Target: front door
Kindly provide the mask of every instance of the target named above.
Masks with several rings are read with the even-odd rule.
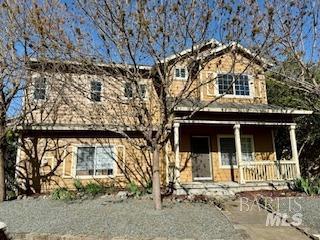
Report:
[[[212,180],[211,166],[210,151],[210,146],[209,137],[205,136],[198,137],[194,136],[192,137],[191,138],[191,152],[192,168],[193,180]]]

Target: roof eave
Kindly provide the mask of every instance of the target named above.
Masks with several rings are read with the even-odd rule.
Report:
[[[309,110],[291,109],[281,109],[277,110],[271,109],[252,109],[246,108],[248,109],[232,108],[214,108],[206,107],[198,111],[203,112],[209,112],[224,113],[222,112],[229,113],[259,113],[276,114],[280,114],[299,115],[310,115],[314,112]],[[177,107],[176,106],[175,111],[179,112],[183,112],[196,111],[198,107]]]

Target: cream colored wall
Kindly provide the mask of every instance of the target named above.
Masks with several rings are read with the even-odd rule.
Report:
[[[151,153],[141,149],[137,146],[144,140],[137,138],[129,141],[122,138],[67,138],[55,139],[55,141],[59,141],[60,150],[56,151],[52,151],[54,145],[52,139],[48,145],[48,140],[43,138],[39,138],[39,143],[37,146],[37,152],[42,159],[50,159],[47,165],[41,167],[40,171],[42,174],[47,173],[55,166],[56,159],[62,159],[63,161],[59,166],[55,172],[55,175],[47,182],[41,184],[42,191],[46,192],[58,187],[66,187],[74,190],[74,183],[75,179],[79,179],[84,184],[91,182],[96,182],[123,187],[127,186],[129,180],[124,176],[127,176],[134,181],[138,181],[147,179],[147,174],[151,165]],[[116,162],[115,165],[115,172],[114,176],[97,176],[93,177],[89,176],[76,176],[76,150],[78,146],[106,146],[110,145],[115,147]],[[20,153],[18,165],[21,166],[28,165],[28,172],[30,177],[32,171],[29,157],[24,150],[20,148]],[[165,182],[165,163],[163,157],[160,165],[162,172],[162,181]],[[125,175],[116,164],[127,165],[127,171]],[[25,145],[28,146],[27,149],[32,149],[34,145],[27,138]]]
[[[45,101],[41,100],[35,101],[33,98],[33,86],[29,87],[26,92],[25,101],[26,110],[31,109],[35,109],[28,116],[27,121],[31,123],[52,124],[70,124],[85,125],[89,124],[98,125],[109,124],[111,125],[134,126],[139,122],[135,116],[137,111],[136,106],[139,106],[130,99],[124,98],[124,89],[125,79],[120,79],[116,77],[108,77],[99,75],[85,74],[72,74],[66,73],[62,74],[54,73],[45,73],[48,80],[47,94],[48,98]],[[157,108],[157,96],[150,79],[141,79],[141,83],[147,84],[147,98],[141,102],[148,109],[152,109]],[[95,102],[90,100],[90,83],[93,79],[102,82],[101,102]],[[150,118],[154,123],[158,120],[159,111],[150,111]],[[37,72],[31,78],[36,78],[40,76]]]
[[[225,102],[248,103],[259,103],[267,104],[266,86],[264,72],[263,68],[259,65],[251,61],[247,58],[240,54],[234,54],[230,52],[214,58],[203,64],[203,68],[201,69],[197,78],[192,80],[193,89],[200,88],[191,95],[194,98],[199,98],[204,101],[211,101],[218,97],[218,87],[216,83],[216,77],[218,73],[223,73],[246,74],[248,75],[251,81],[250,89],[252,94],[250,97],[238,96],[225,96],[222,98],[217,100],[217,102]],[[186,83],[186,80],[174,79],[174,67],[171,73],[172,77],[171,94],[176,95],[180,93]],[[187,66],[188,62],[185,61],[176,65],[180,66]]]
[[[137,104],[133,104],[132,99],[128,100],[124,98],[124,84],[127,80],[116,76],[114,77],[109,76],[89,74],[59,73],[46,73],[49,85],[47,90],[48,98],[46,101],[33,101],[33,87],[27,88],[25,101],[26,109],[37,109],[28,115],[29,122],[34,123],[65,124],[74,124],[83,125],[92,124],[101,125],[105,124],[134,126],[140,123],[135,116]],[[205,84],[212,75],[214,79],[217,73],[241,73],[248,74],[252,82],[251,87],[252,97],[226,96],[216,101],[220,102],[255,103],[262,103],[267,104],[266,87],[264,73],[262,68],[242,55],[229,52],[212,59],[204,64],[202,69],[199,74],[189,81],[174,78],[175,67],[172,67],[170,72],[169,89],[170,94],[174,96],[178,96],[187,84],[188,88],[182,97],[211,101],[217,97],[217,87],[216,80]],[[147,99],[142,103],[147,108],[154,124],[159,123],[159,101],[151,79],[141,79],[141,82],[147,84]],[[90,99],[90,80],[98,80],[102,82],[102,102],[92,102]],[[191,60],[184,60],[184,62],[177,63],[176,66],[187,66]],[[32,78],[39,77],[39,73],[33,73]]]

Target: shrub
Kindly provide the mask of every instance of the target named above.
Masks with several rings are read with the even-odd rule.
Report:
[[[151,194],[152,192],[152,181],[148,181],[145,189],[146,193]]]
[[[77,191],[80,192],[84,192],[85,188],[84,186],[79,179],[77,179],[74,181],[74,185]]]
[[[7,191],[7,195],[6,193],[7,197],[6,195],[7,200],[13,200],[17,198],[16,192],[11,190]]]
[[[298,191],[306,193],[307,195],[311,195],[320,194],[320,179],[316,179],[312,180],[308,178],[298,178],[300,179],[296,179],[294,185],[295,190]]]
[[[100,184],[92,182],[91,182],[86,185],[85,184],[84,190],[86,194],[91,194],[89,195],[95,196],[99,194],[101,194],[105,192],[105,187]]]
[[[142,193],[136,183],[132,182],[130,182],[127,187],[128,191],[131,193],[135,196],[140,196]]]
[[[70,200],[74,199],[75,196],[74,193],[73,193],[66,188],[62,187],[61,189],[61,187],[56,189],[51,193],[51,198],[54,200]]]

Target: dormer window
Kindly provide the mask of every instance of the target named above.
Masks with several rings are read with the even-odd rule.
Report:
[[[45,100],[46,98],[47,83],[46,78],[37,78],[36,80],[35,78],[34,89],[34,99],[37,100]]]
[[[230,95],[241,96],[250,96],[250,86],[249,79],[248,75],[238,74],[218,74],[217,78],[218,92],[220,94]]]
[[[187,68],[183,67],[176,67],[175,70],[175,79],[177,79],[186,80],[188,76]]]
[[[101,102],[101,94],[102,86],[101,82],[97,81],[91,81],[91,93],[90,91],[91,95],[91,101],[97,102]]]

